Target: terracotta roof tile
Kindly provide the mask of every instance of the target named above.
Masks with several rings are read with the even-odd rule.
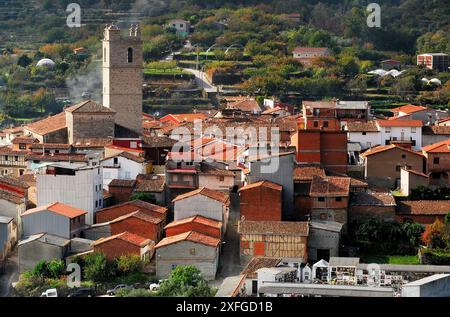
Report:
[[[246,276],[247,278],[254,279],[257,277],[256,271],[262,268],[266,268],[275,267],[282,261],[282,258],[257,257],[253,257],[243,270],[241,274]]]
[[[411,214],[412,215],[446,215],[450,210],[450,200],[419,200],[417,201],[403,201],[399,202],[399,207],[398,214],[405,215]]]
[[[180,201],[193,196],[198,195],[203,195],[210,198],[214,200],[216,200],[226,205],[229,205],[229,201],[230,201],[229,195],[225,194],[225,193],[209,189],[204,187],[203,187],[196,190],[177,196],[172,202]]]
[[[109,241],[117,239],[121,240],[140,247],[143,247],[151,243],[151,240],[135,234],[128,232],[124,232],[113,236],[102,238],[92,243],[92,246],[97,246]]]
[[[422,133],[425,135],[450,135],[450,126],[438,126],[432,125],[434,126],[423,126],[422,129]]]
[[[45,135],[49,133],[53,132],[66,128],[66,116],[64,112],[58,114],[36,122],[30,124],[26,126],[25,125],[25,129],[37,134],[41,135]]]
[[[247,185],[239,189],[239,192],[255,188],[261,187],[265,187],[273,189],[278,191],[282,191],[283,187],[281,185],[268,181],[261,181],[251,184]]]
[[[197,223],[205,225],[211,227],[219,229],[223,228],[222,227],[222,222],[211,219],[198,215],[195,216],[171,222],[164,228],[166,229],[175,227],[188,223]]]
[[[240,110],[244,112],[250,112],[254,113],[261,112],[262,110],[258,103],[255,99],[251,98],[247,98],[244,100],[228,103],[226,108]]]
[[[167,237],[160,241],[155,247],[156,249],[159,248],[183,241],[188,241],[205,245],[213,247],[217,247],[220,243],[220,239],[205,235],[194,231],[183,233],[175,236]]]
[[[28,189],[30,186],[19,178],[12,177],[6,176],[0,176],[0,183],[3,184],[10,185],[24,189]]]
[[[71,218],[73,218],[81,216],[87,214],[87,211],[67,205],[62,203],[57,202],[51,204],[31,209],[27,210],[23,213],[22,212],[22,216],[26,216],[35,213],[44,211],[48,211]]]
[[[348,196],[349,194],[351,179],[348,177],[337,177],[333,176],[325,177],[314,176],[311,184],[310,195],[312,197],[325,197]]]
[[[294,181],[312,181],[314,175],[325,177],[326,175],[324,169],[319,166],[315,165],[300,165],[295,168],[293,173],[293,177]]]
[[[117,179],[113,179],[109,184],[108,186],[111,187],[124,187],[131,188],[135,186],[136,182],[136,180]]]
[[[80,138],[75,140],[74,141],[72,145],[72,146],[76,148],[90,148],[105,147],[112,144],[113,140],[110,138]]]
[[[398,149],[402,151],[409,152],[409,153],[421,156],[423,156],[420,152],[416,152],[400,146],[398,146],[394,144],[389,144],[391,145],[382,145],[371,148],[360,154],[361,156],[365,157],[379,153],[395,149]]]
[[[395,112],[401,112],[409,114],[427,109],[427,107],[412,105],[413,104],[410,104],[391,109],[390,111]]]
[[[143,148],[170,148],[174,146],[177,142],[178,141],[168,138],[170,137],[164,136],[144,136],[146,135],[142,136],[143,144]]]
[[[170,114],[166,116],[161,118],[160,121],[163,122],[167,120],[171,120],[168,118],[172,117],[173,118],[180,123],[185,122],[193,122],[196,120],[203,120],[207,118],[208,117],[206,114],[202,113],[188,113],[184,114]]]
[[[32,137],[16,137],[10,142],[13,144],[30,144],[37,143],[38,141],[38,140]]]
[[[0,190],[0,200],[5,200],[13,204],[19,205],[21,204],[25,204],[25,200],[23,196],[12,192],[1,189]]]
[[[112,223],[120,222],[122,221],[131,218],[136,218],[150,223],[157,224],[161,223],[163,221],[161,218],[153,217],[144,212],[143,212],[139,210],[136,211],[122,216],[115,219],[109,222]]]
[[[426,146],[422,148],[422,151],[428,153],[450,153],[450,137],[449,139],[433,144]]]
[[[377,120],[378,125],[382,127],[422,127],[424,123],[420,120],[404,120],[400,119],[390,120],[379,120],[381,119]]]
[[[62,153],[58,154],[48,154],[34,153],[30,153],[28,154],[27,154],[25,159],[28,160],[35,160],[51,162],[58,162],[62,161],[67,162],[87,162],[88,160],[86,154],[79,154],[75,153],[67,154]]]
[[[239,221],[238,228],[239,234],[253,234],[276,235],[306,236],[308,236],[309,232],[309,227],[308,222],[298,222],[276,221]]]
[[[366,121],[368,122],[360,121],[351,121],[347,122],[347,131],[352,132],[379,132],[378,127],[375,121]]]
[[[137,182],[136,186],[134,190],[136,192],[160,192],[164,191],[165,185],[165,176],[161,175],[147,175],[141,174],[136,177]]]
[[[37,143],[32,145],[31,145],[30,149],[34,150],[37,149],[41,150],[48,149],[60,149],[69,150],[73,147],[71,145],[67,144],[48,143]]]
[[[394,196],[389,192],[378,192],[371,191],[367,192],[358,192],[352,194],[351,205],[362,206],[396,206],[396,202]]]

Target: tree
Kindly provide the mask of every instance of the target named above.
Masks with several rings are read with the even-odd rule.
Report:
[[[49,262],[47,266],[48,273],[48,277],[56,279],[63,275],[65,272],[65,265],[64,261],[60,260],[53,260]]]
[[[86,256],[84,260],[84,264],[83,270],[85,279],[96,282],[103,282],[108,280],[115,273],[112,267],[108,263],[105,256],[100,253],[93,253]]]
[[[25,68],[31,64],[32,63],[32,59],[31,58],[24,54],[19,57],[17,64],[18,65]]]
[[[438,219],[436,219],[434,223],[430,225],[427,225],[422,237],[423,242],[429,247],[432,248],[446,248],[447,246],[446,235],[446,226]]]
[[[169,278],[161,284],[157,294],[160,296],[171,297],[181,296],[182,297],[212,297],[214,292],[213,290],[202,276],[200,270],[193,266],[177,266],[170,274]]]
[[[123,256],[119,257],[116,261],[116,264],[118,272],[124,275],[133,274],[131,273],[140,272],[142,269],[144,264],[141,259],[140,256],[136,255],[129,255],[127,256]]]

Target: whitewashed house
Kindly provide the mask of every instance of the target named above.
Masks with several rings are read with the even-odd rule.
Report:
[[[146,160],[142,157],[131,154],[127,152],[123,152],[113,156],[105,158],[101,160],[100,164],[103,168],[103,188],[108,190],[108,185],[113,179],[117,179],[134,180],[138,175],[142,174],[146,174],[147,164]]]
[[[385,145],[394,144],[410,146],[414,150],[420,150],[422,146],[422,128],[423,124],[421,120],[407,120],[397,119],[395,120],[377,120],[377,124],[380,130],[381,145]]]
[[[381,133],[377,124],[376,121],[350,121],[346,123],[345,129],[348,133],[348,143],[359,143],[363,151],[367,149],[375,146],[380,145],[381,139]]]

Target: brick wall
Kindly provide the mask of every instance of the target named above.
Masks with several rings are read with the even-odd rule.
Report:
[[[109,191],[110,193],[113,197],[115,203],[118,204],[123,203],[129,201],[133,191],[133,187],[121,187],[109,186]]]
[[[166,230],[166,237],[168,237],[180,234],[191,231],[195,231],[203,234],[217,238],[221,239],[221,230],[218,228],[216,228],[208,226],[198,223],[194,222],[189,222],[191,223],[182,224],[174,227],[168,228]]]
[[[160,241],[162,234],[162,228],[161,224],[157,225],[134,217],[130,217],[119,222],[111,223],[111,234],[114,235],[127,231],[134,234],[150,239],[156,243]]]
[[[277,190],[262,186],[248,189],[240,192],[240,215],[245,217],[246,220],[257,221],[282,221],[282,192]]]

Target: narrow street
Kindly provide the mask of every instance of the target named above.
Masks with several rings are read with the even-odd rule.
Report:
[[[11,295],[11,287],[12,283],[17,282],[19,277],[18,270],[18,262],[17,247],[14,252],[10,256],[7,261],[5,272],[1,275],[0,276],[0,297],[7,297]]]
[[[190,72],[195,75],[196,79],[198,85],[204,89],[206,93],[216,93],[218,89],[218,87],[213,85],[208,79],[205,72],[198,70],[187,68],[183,68],[183,70]]]
[[[239,236],[237,232],[237,225],[239,218],[239,197],[237,193],[232,193],[230,196],[231,200],[230,209],[230,214],[224,241],[225,242],[222,246],[222,251],[220,257],[220,261],[216,280],[210,284],[213,286],[218,288],[226,277],[240,274],[243,268],[240,264],[239,253],[240,248],[239,245]]]

